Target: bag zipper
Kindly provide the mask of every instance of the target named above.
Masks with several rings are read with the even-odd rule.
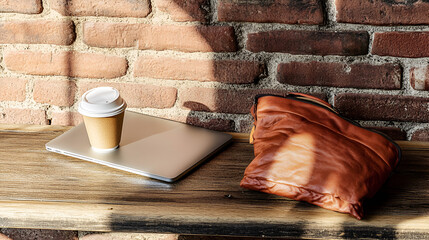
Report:
[[[392,139],[387,135],[379,131],[372,129],[367,128],[362,126],[357,122],[341,115],[339,113],[335,108],[324,101],[314,97],[309,98],[306,94],[289,93],[285,96],[273,94],[259,94],[255,96],[253,108],[254,116],[255,121],[251,131],[249,141],[252,145],[254,140],[253,137],[256,125],[255,124],[257,120],[257,107],[258,101],[260,97],[269,96],[279,97],[287,99],[290,99],[303,102],[317,106],[328,110],[332,112],[341,118],[356,126],[375,133],[379,134],[385,138],[395,146],[398,151],[399,159],[400,161],[402,157],[402,151],[398,144]]]

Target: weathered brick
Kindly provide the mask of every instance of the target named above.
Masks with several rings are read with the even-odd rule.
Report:
[[[335,98],[335,107],[347,117],[352,119],[369,120],[399,121],[422,122],[429,122],[429,111],[427,111],[429,103],[429,98],[425,98],[409,96],[387,95],[345,93],[343,94],[338,94]]]
[[[429,24],[429,3],[426,1],[420,1],[414,0],[410,1],[396,0],[395,1],[389,0],[376,0],[366,1],[344,0],[335,0],[337,12],[336,20],[339,22],[378,25],[410,25]]]
[[[192,125],[209,129],[217,131],[234,131],[234,121],[232,120],[215,118],[213,119],[204,119],[202,120],[196,117],[184,116],[173,116],[161,115],[160,117],[189,124]],[[77,112],[53,112],[51,116],[52,116],[52,120],[51,125],[75,126],[83,122],[82,115]]]
[[[77,112],[53,112],[51,116],[51,125],[57,125],[70,126],[74,126],[79,124],[83,122],[83,118],[81,114]]]
[[[397,64],[392,64],[388,63],[380,65],[373,65],[365,63],[358,63],[352,64],[340,63],[314,62],[293,62],[280,64],[278,67],[278,82],[294,85],[301,85],[306,86],[311,85],[341,87],[364,88],[393,89],[400,89],[401,85],[401,67]]]
[[[34,84],[33,94],[33,98],[36,102],[43,103],[60,106],[72,106],[74,102],[75,93],[76,89],[76,85],[74,81],[66,80],[36,80]]]
[[[177,89],[172,87],[157,86],[145,84],[137,83],[120,83],[86,82],[82,82],[78,84],[79,90],[79,96],[82,96],[83,93],[92,88],[103,86],[110,86],[118,89],[121,95],[127,103],[128,107],[143,108],[149,107],[152,108],[171,108],[175,104],[177,96]]]
[[[423,128],[425,129],[420,129],[416,131],[412,134],[411,139],[413,141],[429,141],[429,129],[427,128]]]
[[[184,108],[190,109],[194,111],[218,112],[233,113],[248,113],[251,106],[252,106],[254,97],[259,92],[256,90],[229,90],[225,89],[203,88],[190,88],[184,89],[179,92],[180,105]],[[286,94],[286,91],[283,93]]]
[[[0,78],[0,101],[24,101],[26,97],[26,88],[27,80],[22,79],[3,77],[5,78]]]
[[[215,81],[227,83],[253,83],[260,76],[264,73],[264,67],[261,63],[249,61],[231,60],[204,60],[176,58],[141,56],[138,60],[135,69],[134,75],[138,77],[147,77],[164,79],[185,80],[210,81]]]
[[[42,4],[42,0],[27,0],[23,1],[13,0],[3,0],[1,1],[0,2],[0,12],[18,13],[31,14],[36,14],[41,13],[43,9]]]
[[[267,89],[248,89],[244,90],[204,88],[195,87],[181,90],[179,93],[180,105],[183,108],[190,109],[194,111],[219,112],[228,113],[237,113],[241,114],[248,113],[250,108],[254,102],[255,95],[260,94],[267,94],[286,95],[287,91]],[[324,98],[324,95],[320,94],[315,94],[319,97]]]
[[[168,13],[174,21],[184,22],[185,21],[195,21],[206,22],[206,16],[208,13],[207,9],[208,7],[208,0],[189,0],[185,1],[177,0],[155,0],[154,3],[157,8],[162,11]]]
[[[162,116],[164,115],[160,116],[160,117],[168,119],[175,121],[186,123],[191,125],[204,128],[209,129],[216,131],[222,131],[231,132],[235,130],[235,123],[234,121],[230,119],[210,118],[206,119],[206,118],[202,119],[192,116],[180,116],[176,115],[170,116]]]
[[[165,50],[174,50],[188,52],[232,52],[237,50],[237,45],[234,30],[231,26],[184,26],[162,25],[135,24],[121,23],[95,22],[88,22],[84,24],[83,36],[85,43],[91,46],[110,48],[117,47],[121,48],[128,47],[136,47],[139,49],[151,49],[160,51]]]
[[[35,124],[44,125],[48,124],[48,122],[46,118],[46,113],[44,110],[36,109],[21,109],[11,108],[7,108],[2,111],[0,109],[0,123],[17,124]]]
[[[363,55],[368,53],[369,36],[367,32],[337,32],[315,31],[280,30],[276,31],[260,32],[248,34],[247,46],[247,50],[254,52],[278,52],[295,54],[324,55]]]
[[[253,118],[249,118],[248,120],[241,120],[240,123],[240,128],[239,132],[246,133],[250,133],[252,128],[253,128],[253,124],[254,122]]]
[[[196,117],[187,117],[186,122],[188,124],[204,128],[210,129],[216,131],[233,132],[235,129],[235,124],[233,120],[223,119],[206,119],[202,120]]]
[[[75,39],[75,30],[74,23],[69,20],[64,21],[42,20],[34,20],[30,21],[13,21],[0,23],[0,44],[12,44],[16,43],[31,44],[43,44],[66,45],[72,44]]]
[[[411,86],[416,90],[429,90],[429,65],[425,65],[427,66],[412,67],[410,71],[410,78]]]
[[[247,1],[225,0],[220,0],[218,8],[218,17],[219,21],[251,22],[299,24],[322,24],[324,20],[322,2],[318,0],[299,1],[293,0],[282,0],[260,1]]]
[[[406,133],[402,129],[395,127],[381,127],[365,126],[365,127],[385,134],[394,140],[406,140]],[[248,118],[250,119],[242,120],[240,122],[240,132],[246,133],[250,133],[253,126],[254,121],[253,118]]]
[[[150,0],[134,0],[130,1],[106,0],[49,0],[51,8],[63,15],[68,16],[96,16],[119,17],[136,17],[138,18],[145,17],[151,12],[150,4]]]
[[[405,140],[407,139],[405,131],[399,128],[395,127],[374,127],[368,126],[367,128],[383,133],[391,138],[391,139],[396,140]]]
[[[15,229],[9,228],[7,229],[2,229],[2,232],[7,235],[14,240],[34,239],[37,240],[47,239],[70,240],[78,240],[78,238],[77,231],[52,230],[44,229]]]
[[[126,59],[122,57],[112,56],[92,53],[70,52],[49,53],[28,51],[13,51],[5,53],[5,62],[6,66],[9,70],[21,73],[35,75],[58,75],[74,77],[101,78],[112,78],[124,76],[128,67]]]
[[[372,48],[372,52],[374,55],[387,56],[405,57],[414,58],[425,57],[429,57],[429,32],[385,32],[383,33],[375,33]]]

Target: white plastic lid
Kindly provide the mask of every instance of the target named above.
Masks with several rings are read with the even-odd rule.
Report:
[[[118,90],[114,88],[110,87],[99,87],[90,90],[84,93],[80,102],[78,110],[80,114],[90,117],[107,117],[114,116],[123,112],[126,107],[126,103],[121,97]]]

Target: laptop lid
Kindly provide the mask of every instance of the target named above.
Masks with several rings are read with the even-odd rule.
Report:
[[[175,181],[219,150],[229,142],[233,138],[228,134],[213,131],[185,124],[142,114],[126,111],[124,118],[124,122],[120,146],[117,150],[106,153],[101,153],[93,150],[90,145],[86,132],[85,127],[83,123],[75,127],[54,139],[46,144],[46,150],[70,156],[122,170],[168,182]]]

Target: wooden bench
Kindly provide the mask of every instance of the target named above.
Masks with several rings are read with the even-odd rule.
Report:
[[[0,228],[34,228],[91,231],[118,231],[218,235],[286,237],[303,238],[405,238],[429,238],[429,144],[416,142],[399,142],[403,150],[403,159],[395,173],[375,198],[368,202],[366,208],[366,217],[360,221],[350,216],[330,211],[305,203],[240,188],[239,184],[245,168],[253,158],[253,146],[247,143],[247,134],[234,134],[235,140],[230,146],[177,183],[169,184],[58,154],[47,152],[44,147],[45,143],[64,132],[68,127],[0,125]]]

